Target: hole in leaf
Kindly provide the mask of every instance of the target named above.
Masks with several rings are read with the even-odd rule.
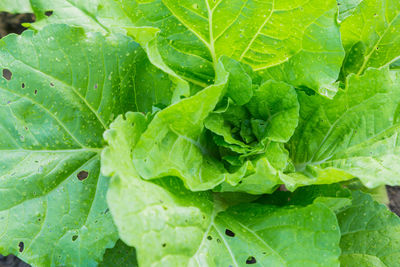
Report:
[[[11,80],[12,76],[12,72],[8,69],[3,69],[3,76],[6,80],[10,81],[8,80]]]
[[[19,244],[19,252],[23,252],[24,248],[24,244],[25,243],[21,242]]]
[[[80,171],[77,175],[77,177],[80,181],[85,180],[88,176],[88,172],[86,171]]]
[[[208,241],[209,240],[212,240],[212,236],[207,236]]]
[[[78,236],[79,235],[73,235],[72,237],[72,241],[73,241],[77,240]]]
[[[44,14],[48,17],[50,17],[53,13],[53,11],[52,10],[48,10],[47,12],[46,10]]]
[[[256,261],[255,257],[251,256],[249,256],[246,261],[246,264],[255,264],[256,262]]]
[[[162,247],[166,247],[166,243],[164,243],[163,242]]]
[[[235,233],[228,229],[226,229],[225,232],[226,235],[232,237],[236,236],[235,235]]]
[[[50,86],[54,87],[54,83],[50,83]]]

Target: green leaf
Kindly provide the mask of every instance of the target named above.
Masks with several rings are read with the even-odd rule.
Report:
[[[145,266],[241,266],[252,263],[267,266],[300,266],[312,264],[316,266],[338,266],[340,232],[334,213],[323,204],[313,204],[306,207],[281,207],[257,204],[243,204],[221,212],[227,205],[209,192],[192,192],[186,189],[179,179],[169,177],[148,181],[141,179],[132,163],[131,150],[138,142],[138,138],[145,129],[145,116],[135,113],[128,113],[125,120],[120,115],[105,135],[106,140],[110,142],[110,146],[104,150],[102,157],[105,175],[113,176],[108,195],[108,202],[122,240],[137,249],[139,264]],[[298,242],[292,242],[295,238]]]
[[[396,0],[363,0],[358,6],[351,16],[347,17],[343,22],[341,26],[341,34],[343,43],[346,53],[346,58],[343,65],[342,74],[344,77],[351,73],[362,74],[367,68],[371,67],[378,68],[389,64],[400,56],[400,40],[399,36],[400,28],[400,2]]]
[[[133,160],[139,174],[146,179],[152,179],[170,175],[179,177],[184,181],[187,186],[193,190],[204,190],[212,188],[226,179],[226,173],[221,163],[212,158],[208,153],[202,139],[204,128],[203,124],[205,119],[215,107],[224,94],[228,75],[221,67],[220,81],[217,81],[215,85],[209,86],[192,97],[184,99],[177,103],[157,113],[149,125],[147,129],[142,135],[133,153]]]
[[[350,267],[357,266],[395,266],[399,263],[400,253],[400,218],[391,212],[383,205],[377,203],[367,194],[359,192],[353,192],[353,204],[338,214],[338,219],[342,235],[340,243],[342,254],[340,258],[341,265]]]
[[[0,81],[0,194],[0,254],[15,254],[32,265],[43,266],[57,266],[61,265],[92,266],[101,259],[105,249],[112,246],[118,237],[106,203],[105,196],[109,181],[100,174],[100,152],[103,145],[102,134],[116,115],[134,108],[132,87],[135,70],[135,57],[140,48],[127,37],[112,35],[106,38],[98,33],[85,34],[83,30],[62,25],[52,25],[35,34],[31,31],[24,32],[22,36],[10,35],[0,41],[0,68],[4,74]]]
[[[342,21],[352,14],[357,7],[363,0],[337,0],[339,7],[339,17],[338,15],[339,21]]]
[[[335,18],[337,12],[336,1],[332,0],[322,2],[315,0],[310,1],[302,0],[295,3],[283,2],[277,3],[271,0],[258,2],[245,2],[240,0],[230,1],[223,0],[218,2],[194,0],[189,1],[167,0],[137,1],[125,0],[121,3],[131,3],[134,7],[129,15],[136,27],[140,27],[146,31],[135,35],[137,39],[144,35],[148,36],[149,27],[160,30],[156,40],[158,49],[165,63],[178,74],[188,80],[204,83],[211,83],[214,78],[214,69],[220,57],[224,55],[248,64],[267,80],[271,79],[282,80],[297,86],[307,86],[326,96],[332,97],[338,89],[335,83],[344,56],[338,27]]]
[[[121,239],[127,244],[136,247],[140,265],[147,265],[152,262],[162,264],[161,260],[165,253],[171,254],[171,259],[164,260],[180,260],[179,255],[173,256],[178,250],[194,249],[200,242],[210,220],[206,214],[212,214],[212,198],[208,192],[194,193],[187,190],[177,178],[167,178],[160,180],[145,181],[139,177],[132,162],[131,150],[136,144],[141,134],[146,128],[146,120],[144,116],[137,113],[126,113],[126,120],[119,116],[104,135],[110,146],[105,149],[102,155],[102,171],[105,175],[113,176],[108,193],[108,203],[119,231]],[[152,257],[148,257],[147,252],[148,248],[152,250]],[[181,259],[185,261],[184,254]]]
[[[100,262],[98,266],[101,267],[119,266],[120,267],[137,267],[138,265],[136,257],[136,252],[135,248],[126,245],[120,240],[118,240],[114,248],[108,249],[106,251],[103,258],[102,262]]]
[[[290,174],[282,179],[293,189],[299,185],[332,183],[357,177],[362,181],[365,186],[371,188],[386,184],[394,185],[399,183],[400,171],[398,163],[400,155],[398,136],[400,125],[396,119],[400,97],[399,88],[400,77],[397,73],[384,69],[379,70],[370,69],[361,77],[353,75],[348,78],[346,91],[339,92],[332,102],[319,96],[309,96],[303,93],[299,94],[301,121],[290,143],[291,156],[298,172],[303,174]]]
[[[0,3],[0,11],[12,13],[33,13],[32,8],[30,2],[30,0],[2,0]]]

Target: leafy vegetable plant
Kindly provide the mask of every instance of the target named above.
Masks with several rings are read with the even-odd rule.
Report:
[[[400,262],[400,219],[379,202],[386,198],[379,195],[385,185],[400,185],[400,2],[396,0],[300,0],[296,1],[192,0],[2,0],[0,10],[17,13],[34,12],[37,19],[21,36],[9,35],[0,41],[0,171],[0,253],[16,255],[34,266],[345,266],[398,266]]]

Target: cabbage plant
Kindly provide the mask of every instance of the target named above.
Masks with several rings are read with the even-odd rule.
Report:
[[[37,18],[22,35],[11,34],[0,40],[0,187],[0,254],[14,254],[33,266],[211,266],[322,266],[400,266],[400,218],[387,209],[385,185],[400,186],[400,2],[396,0],[258,0],[1,0],[0,10],[15,13],[33,12]]]

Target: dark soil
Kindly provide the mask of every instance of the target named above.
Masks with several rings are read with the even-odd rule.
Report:
[[[390,209],[394,212],[399,216],[400,216],[400,186],[393,187],[387,186],[387,190],[390,201],[389,205]]]
[[[19,14],[15,15],[4,12],[0,12],[0,38],[1,38],[10,33],[14,33],[21,34],[26,28],[20,25],[26,22],[34,22],[35,18],[34,14]],[[400,216],[400,186],[394,187],[387,186],[387,190],[390,201],[389,207],[395,213]],[[16,257],[12,255],[6,256],[7,257],[0,255],[0,267],[29,267],[29,265],[20,260]]]
[[[15,33],[19,34],[23,32],[26,28],[25,28],[20,24],[23,23],[29,22],[34,22],[35,18],[36,17],[32,14],[11,14],[4,12],[0,12],[0,38],[1,38],[10,33]]]

